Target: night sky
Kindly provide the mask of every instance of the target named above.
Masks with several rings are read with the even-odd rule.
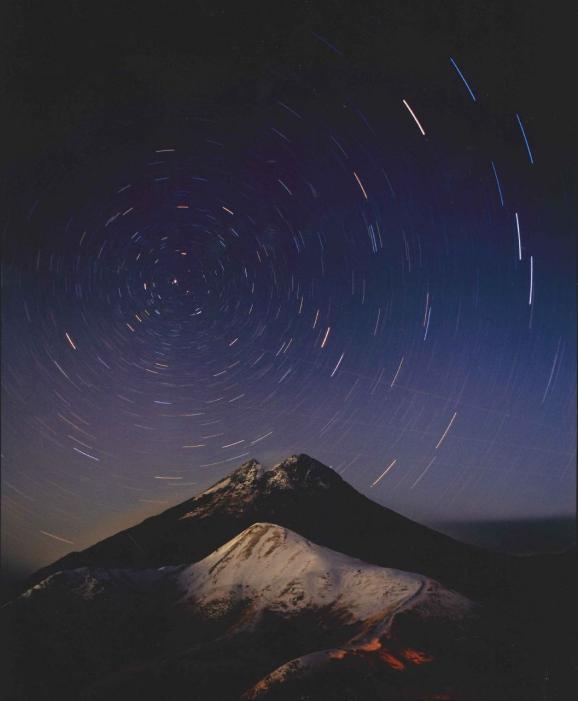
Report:
[[[326,463],[371,498],[421,523],[572,517],[575,509],[576,405],[575,203],[567,77],[570,19],[545,3],[368,3],[262,4],[259,12],[207,2],[191,3],[186,15],[164,7],[118,10],[67,2],[31,9],[14,2],[6,14],[15,29],[9,39],[8,215],[3,226],[2,309],[2,550],[4,561],[27,572],[193,495],[253,456],[267,464],[303,451]]]

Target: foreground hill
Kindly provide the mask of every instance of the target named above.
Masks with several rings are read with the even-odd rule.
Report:
[[[505,647],[498,659],[513,664],[506,637],[498,635],[483,609],[459,594],[422,575],[371,565],[319,546],[289,530],[272,524],[256,523],[197,563],[151,570],[77,569],[53,574],[3,609],[2,618],[14,642],[12,666],[5,678],[15,681],[8,695],[14,699],[178,699],[187,688],[195,699],[221,699],[302,698],[292,693],[304,683],[310,698],[357,698],[360,692],[367,699],[452,698],[499,699],[511,688],[494,656],[496,639]],[[519,698],[533,698],[527,688]]]

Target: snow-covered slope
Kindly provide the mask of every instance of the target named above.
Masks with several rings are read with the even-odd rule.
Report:
[[[266,610],[293,615],[306,609],[331,607],[348,616],[350,621],[374,621],[384,623],[397,611],[411,607],[438,609],[440,614],[456,617],[468,615],[474,605],[463,596],[445,589],[435,581],[421,575],[369,564],[315,544],[290,530],[271,523],[256,523],[202,560],[189,566],[176,566],[147,570],[108,570],[100,568],[83,568],[55,573],[20,596],[21,601],[54,594],[88,602],[103,597],[111,599],[137,594],[153,598],[163,592],[164,605],[174,605],[198,612],[211,611],[210,616],[215,617],[241,602],[250,602],[254,614]]]
[[[397,610],[425,598],[437,585],[424,576],[371,565],[312,543],[294,532],[273,524],[257,523],[201,561],[185,569],[177,579],[184,593],[181,602],[189,601],[199,606],[222,604],[225,609],[239,600],[251,600],[255,611],[264,609],[291,614],[312,607],[331,607],[349,615],[350,619],[359,621],[378,616],[383,622]],[[444,609],[453,615],[462,615],[472,607],[469,601],[457,594],[448,591]]]
[[[94,599],[104,594],[108,595],[123,594],[131,591],[146,595],[155,595],[162,584],[166,582],[168,577],[181,568],[175,567],[168,567],[146,570],[110,570],[102,568],[93,568],[84,567],[73,570],[65,570],[51,575],[29,589],[21,595],[21,599],[30,599],[38,596],[43,593],[55,590],[68,592],[70,596],[87,601]]]

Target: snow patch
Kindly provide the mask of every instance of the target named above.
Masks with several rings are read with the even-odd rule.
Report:
[[[229,477],[222,480],[213,486],[203,491],[200,496],[208,494],[214,493],[223,489],[228,486],[231,482],[231,478]]]
[[[203,560],[185,569],[177,579],[183,592],[182,601],[191,600],[205,606],[224,599],[250,599],[257,608],[293,612],[312,607],[334,606],[349,613],[353,619],[364,620],[381,612],[386,615],[419,592],[425,579],[418,575],[372,565],[316,545],[289,530],[272,524],[258,523],[247,529]]]

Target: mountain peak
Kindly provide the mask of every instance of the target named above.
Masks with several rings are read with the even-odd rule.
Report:
[[[218,483],[219,484],[228,479],[235,484],[242,483],[255,483],[259,481],[267,470],[258,460],[251,458],[245,462],[239,467]]]
[[[282,490],[318,487],[325,488],[342,481],[335,471],[306,454],[295,454],[268,468],[264,467],[257,459],[251,459],[242,464],[239,468],[207,490],[203,494],[211,493],[227,487],[232,488],[238,493],[245,490],[269,492],[273,490]]]
[[[306,493],[310,494],[324,492],[333,486],[344,485],[343,481],[336,472],[306,454],[295,454],[268,468],[255,459],[248,460],[233,472],[199,494],[186,504],[193,507],[181,514],[180,519],[186,519],[203,514],[208,514],[216,509],[231,513],[242,513],[249,514],[251,506],[265,499],[293,492]]]
[[[342,480],[335,471],[304,453],[292,455],[276,465],[266,474],[266,478],[270,484],[285,488],[306,487],[316,486],[326,488]]]

